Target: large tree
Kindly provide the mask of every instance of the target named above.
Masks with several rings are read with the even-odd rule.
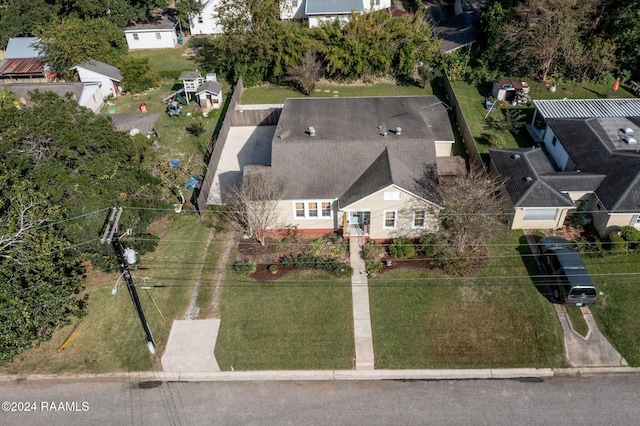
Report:
[[[56,327],[68,322],[72,316],[81,316],[87,299],[79,294],[82,289],[79,259],[70,248],[70,244],[52,223],[62,218],[61,210],[46,199],[46,193],[14,172],[0,167],[0,361],[5,361],[30,348],[34,341],[49,339]]]
[[[0,49],[5,49],[10,38],[26,36],[32,36],[40,26],[47,24],[56,18],[59,11],[59,7],[44,0],[16,0],[4,8],[0,8]]]
[[[127,51],[126,39],[121,28],[104,18],[89,19],[85,20],[73,17],[69,17],[51,23],[39,31],[41,51],[46,58],[48,66],[61,77],[67,77],[71,75],[71,68],[90,58],[112,64],[117,63]]]

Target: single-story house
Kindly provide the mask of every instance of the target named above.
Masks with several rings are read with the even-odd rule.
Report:
[[[261,173],[284,183],[285,190],[277,209],[282,227],[293,225],[301,232],[317,234],[341,231],[344,236],[359,235],[382,241],[401,236],[416,237],[425,232],[438,231],[441,202],[426,189],[425,180],[437,179],[438,157],[450,156],[454,138],[446,107],[435,96],[328,98],[292,98],[285,101],[272,137],[269,163],[265,165],[245,166],[242,173]]]
[[[219,24],[216,15],[215,9],[219,4],[219,0],[201,0],[198,14],[193,14],[189,16],[189,26],[191,35],[211,35],[223,33],[223,29]]]
[[[591,216],[593,225],[601,235],[605,235],[621,226],[633,226],[640,229],[640,146],[636,137],[640,136],[640,99],[598,99],[594,100],[555,100],[533,101],[537,109],[534,118],[543,148],[527,149],[490,149],[491,169],[507,177],[506,193],[514,208],[511,217],[511,228],[516,229],[557,229],[563,226],[567,214],[580,210]]]
[[[115,114],[109,115],[113,123],[116,130],[129,133],[132,137],[138,134],[146,135],[147,137],[158,136],[156,129],[157,122],[160,117],[160,113],[150,113],[148,114]]]
[[[206,81],[198,87],[195,93],[200,110],[205,111],[209,111],[212,109],[219,109],[221,106],[223,101],[222,94],[222,84],[215,81]]]
[[[80,81],[86,83],[94,83],[99,85],[103,97],[106,98],[110,96],[116,97],[120,94],[119,85],[123,78],[118,68],[109,64],[91,59],[88,60],[77,65],[74,68],[78,74]]]
[[[178,44],[178,36],[177,29],[178,21],[174,19],[170,19],[166,17],[160,17],[148,23],[140,23],[127,27],[124,31],[129,49],[150,49],[173,48]]]
[[[18,97],[19,105],[24,105],[29,107],[31,103],[30,92],[38,91],[43,93],[48,92],[52,92],[62,97],[69,93],[78,104],[91,110],[96,114],[104,107],[104,101],[98,84],[77,82],[78,83],[13,83],[5,85]]]
[[[45,60],[38,48],[38,39],[34,37],[19,37],[9,39],[6,49],[4,57],[0,62],[0,79],[12,81],[27,80],[34,82],[45,82],[55,77],[55,75],[47,70]]]
[[[280,15],[281,19],[307,19],[309,28],[319,26],[321,22],[338,20],[342,22],[348,21],[349,17],[352,12],[361,13],[376,11],[382,9],[391,8],[391,0],[285,0],[280,3]]]

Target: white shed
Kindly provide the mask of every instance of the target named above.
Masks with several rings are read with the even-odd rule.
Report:
[[[162,18],[152,23],[138,24],[128,27],[124,30],[127,42],[130,49],[147,49],[174,48],[178,42],[176,29],[178,22],[174,22],[166,18]]]
[[[86,83],[94,83],[99,85],[103,99],[111,96],[115,97],[119,95],[118,85],[122,80],[122,76],[118,68],[102,62],[91,59],[81,63],[74,67],[78,74],[80,81]]]
[[[198,104],[203,111],[208,111],[212,109],[219,109],[222,104],[222,84],[214,81],[206,81],[199,87],[195,93],[198,100]]]

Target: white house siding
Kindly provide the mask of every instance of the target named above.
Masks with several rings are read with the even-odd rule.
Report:
[[[83,106],[90,109],[95,113],[97,113],[103,108],[104,104],[104,100],[98,84],[85,84],[82,92],[80,100],[78,101],[79,105]]]
[[[115,82],[108,77],[104,75],[78,66],[76,69],[78,73],[80,81],[87,83],[94,83],[99,84],[103,99],[109,96],[117,96],[117,86]]]
[[[557,229],[562,227],[569,208],[554,208],[545,209],[551,212],[556,211],[552,219],[545,220],[537,219],[539,220],[525,219],[525,214],[531,213],[534,209],[526,208],[516,208],[512,217],[512,222],[511,229]],[[541,209],[535,209],[536,210],[543,210]]]
[[[564,172],[569,158],[568,154],[558,139],[554,145],[553,140],[555,136],[551,128],[547,128],[544,138],[545,147],[553,159],[556,165]]]
[[[280,8],[280,17],[285,20],[298,19],[306,18],[305,12],[306,0],[285,0],[281,1]]]
[[[202,9],[200,13],[196,15],[193,15],[189,18],[190,30],[191,35],[208,35],[221,34],[223,33],[223,29],[218,23],[217,17],[215,15],[215,9],[220,2],[217,0],[209,0]]]
[[[289,226],[296,226],[299,231],[310,233],[330,233],[339,227],[337,212],[337,201],[324,199],[300,199],[296,200],[281,200],[278,204],[277,211],[278,219],[276,224],[274,224],[276,228],[283,229]],[[318,218],[309,217],[307,214],[305,218],[297,218],[295,212],[295,204],[298,202],[304,202],[306,208],[309,202],[318,202]],[[321,202],[331,202],[331,217],[321,217]]]
[[[426,232],[434,232],[438,230],[439,218],[439,208],[434,205],[419,198],[407,191],[393,185],[376,192],[348,206],[341,208],[342,213],[361,210],[370,212],[370,230],[369,237],[378,240],[384,240],[399,237],[416,237]],[[427,211],[425,228],[413,228],[413,211]],[[386,211],[396,211],[396,228],[387,230],[384,226]],[[395,200],[385,199],[385,192],[389,193],[400,192],[400,198]]]
[[[125,30],[126,38],[129,48],[133,50],[140,49],[175,48],[177,41],[177,35],[175,31],[176,30],[163,28],[150,30],[144,29],[137,29]],[[137,34],[138,40],[134,39]]]
[[[455,141],[435,141],[436,156],[439,157],[448,157],[452,155],[452,147]]]

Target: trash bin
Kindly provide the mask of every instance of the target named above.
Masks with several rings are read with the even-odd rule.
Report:
[[[146,103],[140,103],[140,106],[139,106],[142,113],[146,113],[147,112],[147,108]]]

